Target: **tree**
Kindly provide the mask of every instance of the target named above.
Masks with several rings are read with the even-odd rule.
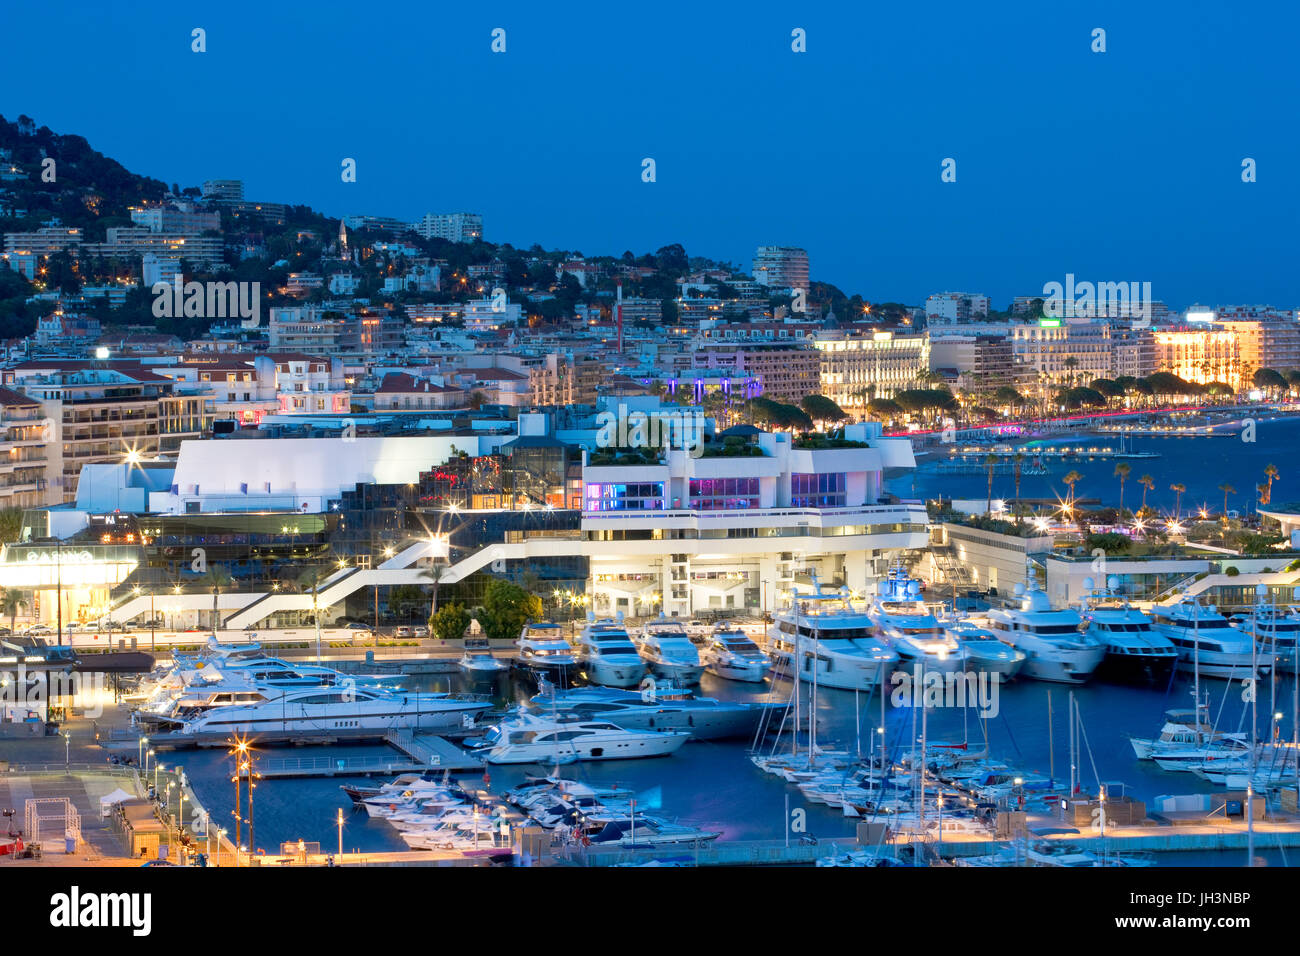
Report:
[[[811,419],[831,423],[842,421],[849,417],[835,401],[821,394],[811,394],[800,401],[799,406]]]
[[[233,584],[233,579],[227,570],[219,565],[209,565],[204,578],[204,586],[212,591],[213,597],[213,613],[212,626],[214,640],[216,636],[216,631],[220,625],[219,602],[219,597],[223,588],[227,588]]]
[[[1122,521],[1124,512],[1123,506],[1124,486],[1126,481],[1132,470],[1131,465],[1126,462],[1120,462],[1115,465],[1114,475],[1119,478],[1120,486],[1119,508],[1118,512],[1119,520]]]
[[[317,566],[308,568],[301,573],[298,579],[300,589],[310,591],[313,601],[313,619],[316,637],[317,656],[317,663],[321,663],[321,647],[320,610],[318,604],[319,587],[332,572],[322,567]]]
[[[1181,483],[1175,483],[1170,485],[1170,489],[1176,492],[1175,522],[1180,516],[1181,495],[1187,490],[1185,484]]]
[[[461,639],[471,623],[471,616],[462,604],[453,602],[437,610],[429,619],[430,630],[434,637],[442,641],[452,641]]]
[[[5,508],[0,511],[0,543],[12,543],[16,541],[21,533],[23,513],[21,508]]]
[[[1263,390],[1276,393],[1286,391],[1288,387],[1288,380],[1276,370],[1269,368],[1260,368],[1254,372],[1251,380],[1256,387]]]
[[[467,399],[468,407],[473,410],[478,410],[486,403],[486,397],[483,392],[476,390],[471,392]]]
[[[1082,474],[1075,470],[1072,470],[1066,474],[1062,480],[1069,488],[1069,493],[1066,504],[1066,509],[1067,514],[1072,514],[1074,509],[1075,491],[1075,485],[1083,478]]]
[[[1229,483],[1224,483],[1217,486],[1224,494],[1224,504],[1223,513],[1226,521],[1228,510],[1228,496],[1236,493],[1236,489]]]
[[[12,589],[4,589],[0,594],[0,615],[7,616],[10,621],[10,633],[13,633],[17,614],[28,604],[20,592]]]
[[[542,603],[539,597],[502,578],[493,578],[489,583],[485,592],[480,622],[488,639],[513,640],[518,638],[524,624],[540,618],[543,613]]]
[[[1013,456],[1013,475],[1015,499],[1015,510],[1018,515],[1020,508],[1020,489],[1021,483],[1022,467],[1025,457],[1024,452],[1017,451]]]
[[[448,569],[448,565],[438,562],[435,558],[435,563],[430,567],[421,571],[419,576],[423,579],[431,582],[431,596],[430,619],[438,613],[438,597],[440,585]]]
[[[986,513],[992,514],[992,493],[994,474],[995,468],[999,460],[997,454],[989,453],[985,458],[984,462],[987,474],[987,500]]]
[[[1018,390],[1010,386],[1001,386],[995,390],[993,397],[995,403],[1002,406],[1009,406],[1013,408],[1017,408],[1022,407],[1025,403],[1025,399]]]
[[[1270,463],[1266,466],[1265,471],[1268,481],[1262,505],[1271,503],[1271,490],[1273,482],[1279,479],[1279,473],[1276,465]]]
[[[1141,509],[1142,512],[1146,509],[1146,496],[1148,491],[1154,489],[1154,478],[1149,474],[1144,474],[1138,479],[1138,483],[1143,487],[1143,495]]]

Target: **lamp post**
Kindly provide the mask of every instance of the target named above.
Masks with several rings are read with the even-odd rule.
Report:
[[[337,812],[338,844],[338,856],[341,861],[343,850],[343,827],[344,821],[343,812],[340,807]]]
[[[70,732],[65,731],[63,735],[65,740],[65,773],[70,773]]]

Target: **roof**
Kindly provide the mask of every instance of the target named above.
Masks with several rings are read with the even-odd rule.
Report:
[[[38,406],[40,403],[36,400],[16,391],[6,388],[0,387],[0,405],[11,407],[15,406],[30,407]]]
[[[442,386],[427,380],[418,379],[407,373],[398,372],[386,374],[381,385],[375,390],[375,394],[392,393],[415,393],[434,394],[463,390],[458,388]]]

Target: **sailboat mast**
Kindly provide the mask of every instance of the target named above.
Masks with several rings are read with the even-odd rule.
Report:
[[[1053,716],[1051,690],[1047,689],[1047,696],[1048,724],[1049,746],[1049,776],[1052,781],[1054,787],[1054,750],[1053,727]]]
[[[794,725],[792,731],[792,756],[797,756],[798,751],[800,710],[799,703],[799,690],[801,679],[801,641],[799,617],[799,606],[797,589],[792,588],[792,601],[794,632],[794,653],[792,662]]]

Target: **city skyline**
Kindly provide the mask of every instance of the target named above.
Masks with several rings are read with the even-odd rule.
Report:
[[[870,300],[919,303],[932,292],[984,291],[998,308],[1070,273],[1098,280],[1151,282],[1153,297],[1174,307],[1249,301],[1289,307],[1299,290],[1288,276],[1289,226],[1300,204],[1284,166],[1297,134],[1274,120],[1265,91],[1289,83],[1279,48],[1286,31],[1220,12],[1213,31],[1106,4],[1084,13],[1038,10],[1031,22],[944,7],[924,20],[906,12],[795,11],[764,4],[740,17],[696,11],[688,25],[671,15],[556,21],[523,8],[430,14],[406,7],[405,30],[360,19],[338,32],[331,16],[231,7],[199,15],[146,5],[128,33],[102,13],[76,3],[59,5],[66,55],[86,65],[76,76],[122,69],[120,37],[148,55],[122,77],[147,83],[152,118],[133,124],[71,92],[72,73],[0,96],[1,112],[81,136],[134,172],[188,185],[221,178],[243,178],[252,196],[308,205],[329,216],[378,215],[413,221],[431,210],[481,212],[489,240],[615,256],[681,242],[690,254],[745,265],[758,245],[796,245],[809,250],[813,277]],[[320,69],[296,75],[302,88],[275,96],[275,58]],[[46,13],[13,11],[14,36],[41,29]],[[15,73],[39,68],[36,46],[10,50]],[[616,82],[600,82],[602,56],[622,52]],[[339,178],[343,158],[357,160],[357,182]],[[956,182],[941,182],[942,160],[956,159]],[[505,53],[492,53],[492,29],[506,29]],[[194,27],[205,29],[206,53],[190,50]],[[807,53],[790,49],[795,28],[805,30]],[[641,181],[644,158],[655,159],[656,182]],[[1245,158],[1256,162],[1257,182],[1241,181]],[[176,82],[149,84],[143,64]],[[1096,28],[1105,29],[1106,52],[1092,52]],[[555,96],[536,93],[538,76],[549,78]],[[230,69],[252,59],[266,70]]]

